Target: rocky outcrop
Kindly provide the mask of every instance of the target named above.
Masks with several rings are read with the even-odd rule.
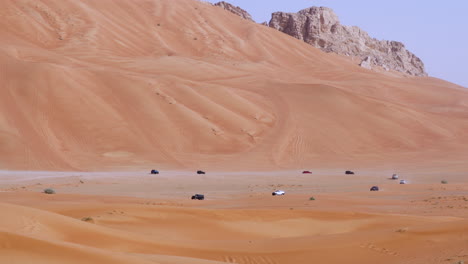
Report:
[[[279,12],[273,13],[269,26],[306,42],[326,52],[332,52],[348,56],[359,57],[361,61],[360,65],[365,68],[372,69],[375,65],[387,70],[393,70],[416,76],[428,76],[425,71],[423,62],[416,56],[405,48],[403,43],[394,41],[378,40],[369,36],[368,33],[355,26],[347,26],[341,25],[339,19],[332,9],[324,7],[312,7],[300,11],[297,13],[287,13]]]
[[[247,20],[254,21],[249,13],[243,9],[239,7],[223,1],[216,3],[213,5],[221,7],[228,11],[241,17]]]
[[[363,59],[359,65],[360,66],[364,68],[369,69],[369,70],[372,69],[372,59],[371,57],[367,57]]]

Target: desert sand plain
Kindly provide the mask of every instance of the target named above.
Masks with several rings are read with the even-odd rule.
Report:
[[[258,263],[460,263],[468,260],[468,91],[463,87],[431,77],[410,77],[400,73],[362,69],[349,58],[323,52],[273,29],[247,21],[207,3],[190,0],[104,0],[100,1],[82,0],[3,0],[0,12],[0,254],[0,263],[135,263]],[[388,178],[397,173],[410,184],[402,185]],[[206,194],[204,202],[189,200],[194,193]],[[286,196],[272,197],[271,191],[285,189]],[[54,188],[58,194],[48,195],[41,193],[46,188]],[[368,192],[372,185],[379,185],[381,192]],[[160,175],[149,175],[151,169],[160,169]],[[355,175],[343,175],[347,169],[355,170]],[[206,175],[194,174],[197,169],[206,170]],[[301,170],[311,170],[313,174],[301,174]]]

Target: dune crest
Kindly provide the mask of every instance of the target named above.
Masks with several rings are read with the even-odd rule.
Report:
[[[192,0],[135,2],[122,0],[86,1],[19,1],[7,0],[0,12],[0,169],[97,170],[146,168],[152,163],[164,168],[193,168],[197,167],[261,169],[270,168],[293,168],[316,162],[333,162],[394,160],[423,151],[460,153],[460,142],[467,142],[468,91],[445,81],[425,77],[415,78],[404,77],[396,73],[376,73],[362,69],[337,55],[326,54],[279,32],[237,17],[209,4]]]

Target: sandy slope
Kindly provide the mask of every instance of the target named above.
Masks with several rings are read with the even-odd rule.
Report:
[[[18,264],[41,263],[164,263],[211,264],[218,263],[260,264],[293,263],[455,263],[468,260],[468,198],[467,194],[468,90],[435,78],[411,78],[390,72],[370,72],[355,65],[347,58],[324,53],[275,30],[243,20],[217,7],[191,0],[3,0],[0,12],[0,263]],[[397,171],[411,184],[402,185],[387,178]],[[199,192],[207,194],[207,201],[190,201],[189,196]],[[39,193],[46,187],[54,187],[59,194],[47,195]],[[271,191],[285,188],[287,196],[271,197]],[[344,169],[356,169],[356,176],[343,176]],[[152,176],[147,173],[150,168],[161,169],[161,175]],[[367,191],[375,183],[383,189],[377,193]],[[201,177],[193,172],[201,167],[209,172]],[[313,175],[300,175],[302,169],[313,170]],[[117,171],[121,172],[82,173],[78,171]],[[448,179],[449,185],[440,185],[441,179]],[[92,222],[81,221],[91,216]]]
[[[466,178],[453,176],[451,180],[460,179],[460,183],[441,185],[424,176],[414,177],[410,185],[402,185],[387,179],[381,180],[377,172],[364,172],[351,178],[333,174],[302,175],[297,172],[290,171],[276,174],[268,173],[241,173],[234,175],[218,173],[204,179],[199,187],[197,178],[185,171],[166,179],[164,175],[150,176],[140,173],[120,177],[110,174],[80,176],[83,183],[75,176],[63,176],[62,181],[48,178],[25,178],[15,184],[20,190],[0,192],[1,205],[2,217],[0,221],[0,262],[5,263],[79,263],[234,263],[244,264],[259,263],[375,263],[376,259],[383,263],[455,263],[468,260],[468,203]],[[192,201],[187,198],[197,190],[207,194],[206,201]],[[269,194],[273,188],[283,188],[288,192],[285,197],[274,197]],[[367,191],[368,187],[379,180],[382,191],[377,193]],[[51,186],[59,192],[55,195],[40,194],[41,189]],[[115,195],[127,195],[137,191],[141,198]],[[308,200],[311,194],[316,198],[315,202]],[[92,221],[82,221],[86,217],[91,217]],[[7,184],[2,180],[0,186]]]
[[[8,169],[90,170],[142,168],[154,163],[163,168],[193,168],[198,167],[243,169],[288,168],[327,163],[340,164],[350,161],[376,163],[383,159],[392,161],[404,156],[433,150],[454,153],[460,150],[460,142],[465,142],[468,125],[468,91],[449,83],[431,78],[407,78],[397,74],[369,72],[336,55],[326,54],[275,30],[242,20],[209,4],[189,0],[167,1],[128,1],[120,0],[88,1],[10,1],[2,1],[0,16],[0,167]]]

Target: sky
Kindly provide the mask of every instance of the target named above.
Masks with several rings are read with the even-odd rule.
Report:
[[[246,0],[225,0],[248,11],[257,22],[269,21],[272,13],[277,11],[290,12],[296,12],[302,9],[313,6],[325,6],[333,9],[340,19],[341,24],[351,26],[357,26],[368,32],[370,36],[378,39],[399,41],[405,44],[406,48],[424,61],[426,70],[430,76],[437,77],[463,86],[468,88],[468,0],[394,0],[390,1],[368,0]],[[216,0],[210,0],[209,2],[219,2]]]

